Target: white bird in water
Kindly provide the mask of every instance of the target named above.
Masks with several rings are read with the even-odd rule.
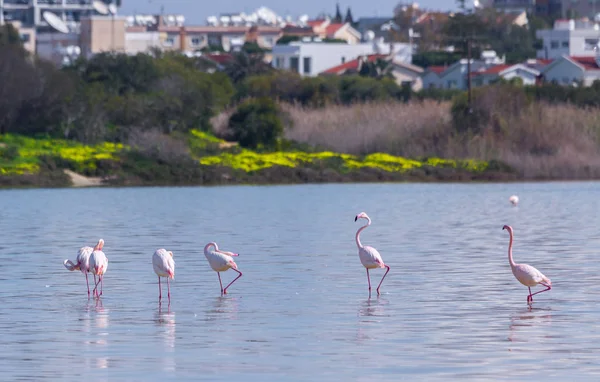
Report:
[[[514,195],[513,195],[509,198],[509,202],[514,206],[517,206],[519,201],[519,200],[518,196]]]
[[[228,289],[236,280],[242,276],[242,272],[237,269],[237,265],[234,261],[232,257],[235,256],[239,256],[240,255],[231,252],[220,250],[215,242],[209,242],[204,248],[204,253],[212,269],[217,272],[220,284],[221,289],[221,293],[226,294]],[[239,274],[237,277],[224,288],[223,289],[220,273],[229,270],[227,269],[232,269]],[[209,250],[210,247],[214,247],[214,250]]]
[[[170,304],[170,288],[169,279],[174,279],[175,267],[175,263],[173,257],[173,252],[165,249],[157,249],[154,253],[152,258],[153,268],[158,277],[159,293],[159,301],[162,299],[161,277],[166,277],[168,286],[168,299]]]
[[[369,269],[382,268],[387,268],[387,269],[380,282],[376,290],[378,295],[380,294],[380,288],[383,281],[390,269],[390,267],[384,263],[380,254],[375,248],[368,246],[363,246],[359,236],[362,230],[363,230],[371,224],[371,220],[365,212],[362,212],[355,216],[355,222],[359,219],[367,219],[367,224],[358,229],[355,237],[358,248],[360,261],[366,269],[369,288],[369,297],[371,293],[371,286],[369,273]]]
[[[95,284],[93,291],[94,295],[99,297],[102,293],[103,283],[103,276],[106,272],[108,265],[108,260],[106,256],[102,250],[104,244],[104,240],[100,239],[98,243],[94,248],[91,254],[90,259],[90,272],[96,276],[97,274],[99,277],[98,281]],[[100,293],[98,294],[97,288],[100,283]]]
[[[76,259],[76,263],[74,263],[70,260],[66,259],[63,263],[66,268],[70,271],[80,270],[85,276],[86,280],[87,289],[88,297],[90,293],[88,277],[88,273],[90,269],[90,257],[94,249],[88,246],[86,246],[79,249]]]
[[[522,284],[528,287],[529,291],[529,294],[527,298],[527,303],[529,304],[533,303],[533,295],[551,290],[551,280],[534,267],[527,264],[518,264],[514,262],[512,254],[513,236],[513,227],[504,224],[503,230],[508,230],[510,237],[508,252],[508,257],[512,272],[516,279]],[[539,284],[546,287],[546,289],[531,294],[531,288]]]

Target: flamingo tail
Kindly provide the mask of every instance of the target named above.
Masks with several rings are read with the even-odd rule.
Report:
[[[67,270],[71,271],[80,270],[80,266],[77,262],[77,264],[75,264],[70,260],[65,260],[63,263],[63,264]]]

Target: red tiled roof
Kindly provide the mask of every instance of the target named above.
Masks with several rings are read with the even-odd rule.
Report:
[[[326,31],[327,36],[332,36],[341,28],[346,24],[340,23],[335,23],[327,26]]]
[[[221,54],[203,54],[203,56],[217,63],[222,65],[225,64],[233,59],[233,56],[230,54],[223,53]]]
[[[429,66],[429,67],[425,69],[428,71],[436,72],[434,73],[440,74],[448,68],[444,66]]]
[[[359,58],[352,60],[340,65],[333,67],[322,72],[322,74],[342,74],[349,70],[358,70],[359,64]],[[373,62],[377,60],[377,59],[381,59],[386,57],[388,55],[380,54],[367,55],[367,62]]]
[[[478,72],[472,72],[471,74],[472,76],[485,75],[491,75],[498,74],[503,71],[510,67],[514,66],[513,65],[503,64],[499,64],[482,71]]]
[[[585,70],[600,70],[600,68],[596,62],[596,61],[595,57],[586,57],[574,56],[570,56],[569,58],[584,67]]]

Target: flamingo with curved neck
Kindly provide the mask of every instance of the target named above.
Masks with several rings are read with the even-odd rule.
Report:
[[[204,253],[211,267],[217,274],[219,279],[221,291],[222,294],[227,294],[227,289],[238,279],[242,276],[242,272],[237,269],[237,265],[232,257],[239,256],[239,254],[226,251],[220,250],[215,242],[209,242],[204,248]],[[231,269],[238,273],[238,276],[223,289],[220,273],[228,270]],[[214,250],[210,250],[208,249],[214,246]]]
[[[527,303],[529,304],[533,303],[533,296],[546,291],[551,290],[551,280],[534,267],[527,264],[518,264],[514,262],[512,253],[513,239],[513,228],[508,225],[504,225],[503,230],[508,230],[510,237],[508,252],[508,259],[513,274],[520,283],[528,287],[529,291],[529,294],[527,298]],[[532,294],[531,288],[539,284],[546,287],[546,289],[536,292]]]
[[[378,295],[380,295],[380,288],[384,280],[390,269],[390,267],[384,263],[380,254],[375,248],[368,246],[363,246],[360,240],[360,233],[369,226],[371,225],[371,220],[365,212],[362,212],[355,216],[355,222],[359,219],[366,219],[368,223],[357,230],[355,238],[358,249],[360,261],[366,269],[369,291],[369,297],[371,294],[371,287],[369,269],[382,268],[387,268],[387,269],[380,282],[376,290]]]

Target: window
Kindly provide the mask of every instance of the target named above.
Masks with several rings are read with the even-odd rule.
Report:
[[[311,61],[312,61],[311,57],[304,57],[303,60],[303,73],[305,74],[309,74],[312,72],[311,67]]]
[[[194,37],[191,39],[191,43],[193,46],[197,46],[201,44],[204,40],[204,36],[199,36],[201,37]]]
[[[341,57],[341,62],[343,65],[346,61],[346,58],[345,57]]]
[[[562,41],[562,48],[569,48],[569,41]]]
[[[30,34],[28,33],[22,33],[20,37],[22,42],[24,43],[28,43],[30,40]]]
[[[264,40],[266,45],[272,46],[274,43],[274,38],[272,37],[266,37]]]
[[[595,48],[598,44],[598,39],[585,39],[584,46],[584,50],[589,51],[591,51],[595,49]]]
[[[297,57],[291,57],[290,60],[290,69],[296,72],[299,72],[299,58]]]
[[[283,68],[283,57],[279,56],[276,56],[275,59],[275,67],[280,69]]]
[[[164,42],[163,45],[168,46],[173,46],[174,44],[174,38],[172,37],[167,37]]]
[[[552,49],[556,49],[560,46],[559,45],[558,41],[554,40],[552,42],[551,40],[550,47]]]

